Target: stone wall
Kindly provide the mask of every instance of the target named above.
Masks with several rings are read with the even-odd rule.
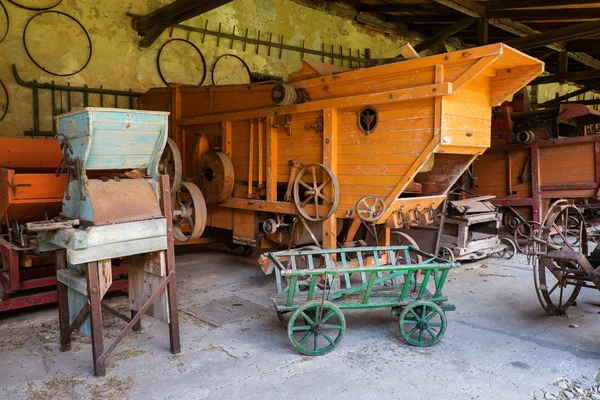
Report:
[[[283,50],[280,58],[279,50],[260,47],[257,54],[255,46],[235,42],[232,49],[230,40],[221,39],[217,47],[217,37],[199,34],[193,31],[188,38],[188,32],[177,29],[163,33],[151,47],[143,49],[138,47],[139,37],[131,26],[131,20],[125,13],[144,14],[161,6],[171,0],[65,0],[53,10],[66,13],[76,18],[88,31],[92,44],[92,54],[89,64],[78,74],[67,77],[54,76],[42,71],[27,56],[23,43],[23,31],[27,22],[36,12],[19,8],[8,2],[4,2],[10,16],[10,29],[7,37],[0,45],[0,78],[4,83],[11,99],[7,115],[0,123],[0,136],[22,137],[24,131],[32,128],[32,90],[17,85],[11,71],[11,64],[15,64],[21,77],[27,81],[50,82],[79,86],[100,87],[143,92],[152,87],[164,86],[159,75],[156,62],[159,49],[170,38],[187,38],[203,52],[208,72],[204,84],[210,84],[210,72],[216,56],[227,53],[236,54],[244,59],[252,71],[285,77],[301,67],[301,53]],[[260,29],[262,39],[267,39],[272,33],[272,40],[278,42],[282,35],[285,43],[315,49],[321,50],[323,43],[328,51],[333,44],[336,52],[342,47],[346,55],[351,47],[355,56],[358,49],[363,57],[365,48],[369,48],[372,57],[389,57],[397,55],[397,48],[405,42],[403,38],[360,26],[348,20],[300,5],[288,0],[236,0],[230,4],[186,22],[186,25],[204,28],[208,19],[208,29],[217,30],[220,23],[222,32],[231,33],[235,25],[236,34],[245,34],[246,28],[250,37],[256,38]],[[75,22],[63,16],[52,13],[35,18],[27,30],[28,48],[40,65],[55,72],[74,72],[83,65],[89,53],[85,36]],[[166,47],[160,64],[167,80],[183,83],[198,82],[202,64],[192,47],[179,41]],[[247,81],[247,72],[234,60],[227,58],[219,62],[216,77],[217,83],[233,83]],[[42,91],[40,101],[41,130],[51,130],[51,100],[49,91]],[[72,107],[82,106],[82,96],[72,96]],[[98,97],[90,94],[89,105],[98,105]],[[114,100],[106,97],[104,106],[111,105]],[[25,4],[35,4],[34,0],[18,0]],[[305,55],[305,58],[320,60],[318,56]],[[55,108],[60,109],[60,100],[57,96]],[[45,0],[37,3],[51,4],[54,0]],[[119,105],[124,108],[128,102],[124,99]],[[68,100],[63,97],[63,110]],[[5,23],[0,12],[0,24]]]

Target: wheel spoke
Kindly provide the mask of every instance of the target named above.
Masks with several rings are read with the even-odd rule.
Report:
[[[303,344],[313,333],[314,332],[310,331],[309,332],[308,331],[306,335],[301,338],[298,342],[299,344]]]
[[[333,310],[330,310],[321,320],[322,323],[324,323],[328,321],[335,313]]]
[[[329,324],[323,324],[321,325],[322,329],[337,329],[341,330],[342,328],[342,326],[341,325]]]
[[[311,326],[309,325],[302,325],[298,326],[293,326],[292,329],[294,331],[309,331],[311,330]]]
[[[319,193],[318,196],[322,198],[324,200],[330,204],[333,204],[333,202],[329,197],[322,193]]]
[[[317,351],[318,349],[318,339],[319,335],[317,334],[315,334],[314,337],[314,351]]]
[[[302,312],[301,315],[305,320],[307,323],[311,325],[315,323],[315,321],[314,321],[309,317],[308,316],[305,312]]]
[[[414,328],[409,332],[408,333],[408,334],[406,335],[411,336],[420,328],[418,326],[414,326],[416,327]]]
[[[318,200],[317,196],[314,196],[315,207],[316,217],[318,219],[320,218],[319,211],[319,207]]]
[[[434,339],[438,336],[437,335],[433,333],[429,327],[427,328],[426,329],[427,333],[428,332],[432,339]]]
[[[434,322],[432,323],[428,323],[428,326],[435,327],[442,327],[443,325],[442,323]]]
[[[192,232],[193,232],[195,225],[193,219],[191,217],[187,217],[186,219],[189,225]]]
[[[299,183],[303,186],[308,190],[313,190],[313,188],[308,185],[304,182],[300,180]]]
[[[334,340],[329,337],[329,335],[328,335],[324,332],[322,332],[323,337],[332,345],[334,344]]]
[[[302,207],[305,207],[314,197],[314,195],[311,195],[305,199],[302,203]]]
[[[557,282],[548,292],[549,295],[552,294],[553,291],[558,287],[560,282],[558,280]]]
[[[331,179],[329,176],[317,189],[320,191],[331,181]]]
[[[423,340],[423,334],[424,330],[422,328],[419,332],[419,342],[422,342]]]
[[[424,322],[428,322],[436,316],[439,314],[434,310],[431,314],[424,319]]]

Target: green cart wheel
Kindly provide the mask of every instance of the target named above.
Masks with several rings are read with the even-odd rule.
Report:
[[[346,323],[341,310],[334,304],[328,301],[313,300],[304,304],[295,311],[288,324],[288,337],[297,350],[306,355],[323,355],[333,350],[339,343],[342,339],[345,331]]]
[[[446,330],[447,322],[444,312],[438,305],[432,302],[424,300],[420,300],[411,303],[405,307],[400,315],[399,322],[399,328],[402,335],[409,343],[415,346],[422,347],[430,346],[438,342],[443,336]]]

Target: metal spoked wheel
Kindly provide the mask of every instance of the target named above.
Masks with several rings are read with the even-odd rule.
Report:
[[[367,195],[358,200],[355,207],[355,212],[359,219],[366,222],[377,222],[386,211],[387,209],[385,202],[381,197],[373,195]]]
[[[192,183],[188,182],[182,182],[181,186],[174,196],[173,213],[173,235],[175,239],[181,242],[185,242],[199,238],[204,231],[206,225],[207,213],[206,204],[202,193],[198,187]]]
[[[168,175],[169,177],[171,194],[175,194],[181,186],[182,178],[182,162],[181,155],[176,144],[172,139],[168,138],[166,146],[159,162],[159,173],[162,175]]]
[[[399,320],[399,328],[402,335],[410,344],[419,347],[423,347],[430,346],[438,342],[443,336],[446,330],[447,322],[444,312],[438,305],[429,301],[422,300],[411,303],[402,310]]]
[[[394,239],[391,241],[395,241],[394,245],[407,246],[412,246],[418,250],[420,250],[419,246],[413,238],[409,235],[403,232],[394,231],[390,233]],[[421,263],[423,260],[422,256],[411,252],[410,256],[410,263]],[[406,264],[408,261],[404,252],[396,252],[397,260],[398,263]]]
[[[517,251],[517,247],[515,243],[510,239],[506,238],[500,238],[500,243],[505,246],[504,249],[497,253],[495,254],[498,256],[504,259],[508,260],[513,258]]]
[[[298,210],[303,217],[311,221],[321,221],[330,217],[336,210],[339,202],[340,192],[338,181],[333,173],[329,168],[322,164],[310,164],[300,170],[295,180],[293,188],[294,201]],[[331,183],[333,187],[333,193],[330,197],[323,192]],[[309,213],[306,208],[310,204],[314,204],[314,213]],[[321,205],[329,209],[325,213],[321,214],[320,209]]]
[[[455,256],[451,248],[444,246],[440,246],[438,253],[438,257],[451,262],[455,262],[456,260]]]
[[[328,301],[313,300],[304,304],[295,311],[288,324],[288,337],[297,350],[306,355],[322,355],[331,351],[339,344],[343,337],[346,326],[346,322],[342,312],[336,305]]]
[[[535,221],[524,221],[519,224],[516,228],[513,235],[514,241],[516,246],[519,251],[523,253],[527,253],[527,246],[530,239],[535,232],[541,230],[541,224]]]
[[[537,295],[541,305],[550,315],[564,315],[569,307],[573,305],[581,289],[573,275],[579,275],[582,268],[576,258],[580,255],[587,255],[588,250],[587,243],[587,236],[585,224],[582,213],[575,206],[557,202],[550,208],[544,221],[540,239],[547,243],[548,252],[561,251],[571,255],[570,257],[560,258],[545,255],[540,255],[533,265],[534,282]]]

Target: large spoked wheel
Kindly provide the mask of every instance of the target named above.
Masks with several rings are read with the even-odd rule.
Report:
[[[173,213],[173,235],[175,239],[181,242],[185,242],[199,238],[204,231],[206,225],[207,213],[206,204],[202,193],[198,187],[192,183],[188,182],[182,182],[181,186],[174,196]]]
[[[332,171],[324,165],[320,164],[310,164],[301,169],[296,178],[293,188],[293,193],[295,205],[302,216],[311,221],[320,221],[328,218],[336,211],[339,201],[340,195],[340,191],[338,182]],[[330,184],[333,186],[333,194],[329,195],[323,194]],[[309,205],[314,205],[314,211],[309,213],[307,209]],[[320,211],[320,207],[325,207],[325,212]]]
[[[535,231],[541,231],[541,224],[535,221],[524,221],[519,224],[516,228],[513,235],[515,244],[520,252],[524,253],[528,252],[527,246],[530,239]]]
[[[355,206],[355,212],[359,219],[366,222],[377,222],[386,211],[387,209],[385,202],[381,197],[372,195],[368,195],[363,197],[359,199]]]
[[[168,138],[167,141],[167,145],[164,150],[159,163],[159,173],[162,175],[168,175],[169,177],[171,194],[175,194],[181,186],[182,178],[182,162],[181,155],[176,144],[172,139]]]
[[[440,246],[438,253],[438,257],[451,262],[455,262],[456,260],[455,256],[451,248],[449,247],[444,246]]]
[[[306,355],[322,355],[331,351],[339,344],[343,337],[346,326],[346,322],[341,310],[331,302],[327,301],[314,300],[304,304],[294,312],[288,324],[288,335],[290,340],[297,350]]]
[[[496,256],[508,260],[513,258],[517,251],[517,247],[515,243],[510,239],[506,238],[501,238],[500,240],[500,244],[504,246],[501,250],[496,253],[493,254]]]
[[[418,347],[423,347],[430,346],[438,342],[443,336],[446,330],[447,322],[444,312],[438,305],[432,302],[424,300],[412,302],[402,310],[399,320],[399,328],[402,335],[408,343]]]
[[[415,240],[409,235],[403,232],[396,231],[392,231],[391,234],[392,239],[391,240],[394,245],[405,246],[412,246],[419,250],[420,250],[419,246]],[[409,263],[403,251],[397,251],[396,254],[398,263],[407,264]],[[410,263],[420,263],[424,260],[421,255],[413,253],[409,253],[410,255]]]
[[[551,315],[564,315],[569,307],[573,305],[581,289],[573,275],[579,273],[582,269],[578,262],[571,257],[571,259],[561,259],[541,255],[534,263],[533,273],[536,292],[541,305]],[[549,210],[544,221],[540,239],[547,243],[548,251],[556,250],[570,253],[588,255],[586,226],[582,214],[575,206],[562,203],[555,203]]]

